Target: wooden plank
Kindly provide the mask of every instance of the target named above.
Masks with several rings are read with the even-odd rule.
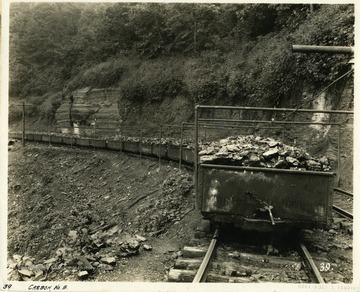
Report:
[[[210,274],[210,272],[207,276],[207,282],[226,283],[250,283],[254,281],[248,277],[232,277],[214,274]]]
[[[196,273],[196,271],[173,269],[174,268],[170,269],[168,276],[168,281],[171,282],[192,282],[193,279]]]
[[[183,250],[183,257],[186,258],[191,258],[204,257],[207,251],[207,248],[205,247],[189,247],[185,246]]]
[[[174,268],[178,269],[182,269],[195,270],[199,268],[201,264],[202,260],[200,259],[193,259],[178,258],[175,264],[174,263]]]

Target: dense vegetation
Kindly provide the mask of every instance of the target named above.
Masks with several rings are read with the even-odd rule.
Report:
[[[319,86],[327,85],[349,69],[348,56],[321,54],[295,54],[291,52],[291,44],[331,45],[354,46],[354,5],[315,5],[310,12],[310,5],[290,4],[218,4],[92,3],[12,3],[10,9],[10,96],[14,98],[37,96],[85,87],[120,87],[124,98],[131,100],[157,100],[178,95],[186,96],[197,102],[210,99],[225,100],[229,103],[238,103],[245,99],[249,102],[265,101],[268,105],[273,105],[286,98],[299,83],[305,82]],[[55,96],[53,108],[59,103],[59,95]]]

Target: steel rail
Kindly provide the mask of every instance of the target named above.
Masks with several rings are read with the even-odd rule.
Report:
[[[353,221],[353,214],[350,213],[339,207],[335,205],[333,205],[333,210],[338,214],[343,217],[352,221]]]
[[[199,268],[194,278],[192,283],[196,283],[205,282],[206,280],[207,274],[209,267],[209,265],[214,254],[215,248],[219,234],[219,229],[217,228],[210,243],[209,247]]]
[[[353,198],[353,194],[344,190],[334,187],[334,190],[337,192],[341,193],[350,197]]]
[[[299,244],[301,251],[302,252],[307,265],[311,273],[312,281],[317,283],[324,284],[325,282],[312,257],[305,245],[303,243],[299,242]]]

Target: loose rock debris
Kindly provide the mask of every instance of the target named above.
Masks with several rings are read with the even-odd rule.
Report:
[[[234,136],[212,142],[207,142],[201,145],[199,154],[201,163],[207,163],[231,165],[286,169],[319,171],[331,171],[329,159],[324,156],[318,159],[313,157],[303,149],[286,145],[271,138],[265,138],[258,136],[248,135],[246,136]]]
[[[139,225],[140,229],[145,232],[149,232],[154,235],[158,235],[166,231],[167,227],[174,222],[179,221],[185,216],[187,211],[191,206],[185,202],[193,186],[192,177],[187,174],[174,173],[167,179],[163,182],[162,191],[163,196],[159,199],[151,199],[148,204],[139,207],[136,213],[137,215],[133,223]]]
[[[134,256],[139,254],[142,243],[136,239],[141,239],[142,242],[146,241],[145,237],[137,235],[127,240],[123,241],[121,237],[122,230],[117,226],[107,231],[98,231],[89,237],[87,231],[81,230],[79,234],[73,230],[70,231],[68,237],[63,246],[57,249],[54,257],[46,260],[41,263],[36,263],[34,257],[23,256],[15,254],[8,262],[8,279],[18,281],[24,280],[41,281],[48,280],[60,273],[65,274],[69,276],[70,274],[77,275],[78,279],[82,280],[86,279],[98,271],[106,271],[113,270],[119,259]],[[149,251],[153,248],[149,245],[143,245],[143,249]]]
[[[156,257],[160,255],[161,261],[152,265],[158,270],[154,275],[142,276],[147,280],[162,280],[166,262],[169,255],[162,252],[165,247],[158,246],[156,237],[172,229],[181,231],[183,241],[183,227],[176,225],[188,212],[193,203],[189,196],[193,186],[191,172],[180,171],[169,164],[163,164],[158,172],[151,166],[153,162],[137,159],[129,160],[127,156],[110,152],[95,153],[90,150],[81,150],[58,147],[48,148],[38,144],[29,144],[24,149],[16,142],[9,159],[8,254],[8,279],[21,281],[34,280],[44,281],[59,280],[91,280],[106,277],[108,271],[117,270],[121,275],[121,279],[131,280],[131,274],[141,268],[136,266],[139,257],[140,262],[152,257],[155,248]],[[171,244],[181,241],[174,239]]]

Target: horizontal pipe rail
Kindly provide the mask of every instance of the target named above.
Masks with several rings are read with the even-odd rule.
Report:
[[[354,49],[353,47],[339,46],[326,46],[306,45],[292,45],[292,51],[294,52],[307,53],[323,53],[344,54],[352,54],[354,53]]]
[[[300,112],[315,113],[319,113],[340,114],[354,114],[354,111],[333,110],[325,110],[305,109],[284,108],[277,108],[257,107],[243,107],[223,106],[219,106],[201,105],[197,105],[196,108],[201,109],[216,109],[245,110],[264,111],[285,112]]]
[[[218,125],[213,125],[209,126],[205,125],[203,126],[199,126],[199,129],[223,129],[227,130],[242,129],[251,129],[256,127],[254,126],[238,126],[234,125],[230,126],[221,126],[220,124]],[[279,129],[277,130],[284,129],[281,127],[262,127],[262,129]],[[186,130],[188,129],[187,127]]]
[[[205,119],[199,118],[198,120],[201,122],[207,122],[205,121],[214,122],[216,121],[221,122],[232,122],[251,123],[260,123],[286,124],[308,125],[321,125],[325,126],[334,125],[340,126],[342,124],[338,123],[332,123],[312,122],[308,122],[288,121],[268,121],[248,120],[244,120],[224,119]]]
[[[220,127],[225,129],[228,128],[252,128],[255,126],[244,126],[232,125],[224,126],[224,125],[220,123],[211,124],[205,123],[207,124],[199,124],[199,127],[206,128],[217,127],[221,126]],[[194,127],[194,123],[184,123],[184,126],[188,126],[190,128]],[[267,127],[269,128],[280,129],[284,129],[281,127]],[[268,128],[263,128],[266,129]]]

